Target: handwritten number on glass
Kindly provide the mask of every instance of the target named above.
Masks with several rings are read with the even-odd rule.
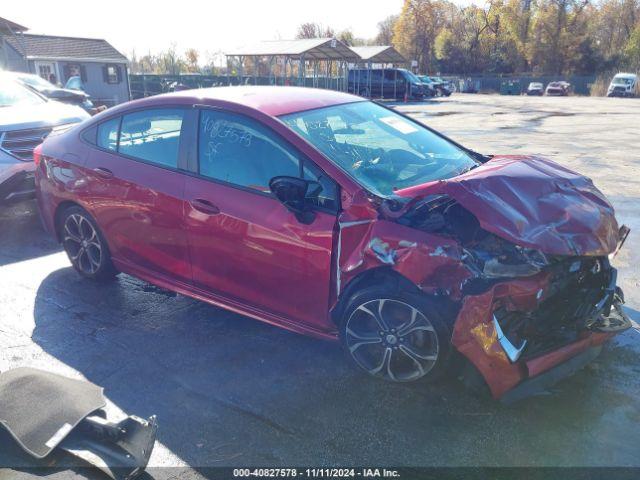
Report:
[[[228,121],[216,119],[206,118],[204,122],[204,134],[208,136],[208,141],[205,154],[208,158],[216,156],[220,149],[225,144],[237,144],[247,148],[251,146],[253,135],[248,131],[241,127],[235,127],[233,123]]]

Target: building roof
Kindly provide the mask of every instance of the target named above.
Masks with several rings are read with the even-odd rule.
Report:
[[[357,53],[361,60],[376,63],[392,63],[396,64],[401,63],[406,63],[406,59],[394,48],[391,46],[363,46],[361,47],[350,47],[356,53]]]
[[[28,28],[6,19],[0,17],[0,34],[9,34],[26,31]]]
[[[209,104],[213,105],[224,104],[234,104],[257,110],[267,115],[276,116],[335,105],[363,101],[360,97],[337,91],[313,88],[277,86],[229,86],[187,90],[149,97],[132,102],[139,106],[148,105],[158,106],[165,104],[172,99],[180,99],[180,103]]]
[[[282,40],[264,41],[232,50],[226,53],[227,56],[286,56],[298,59],[304,55],[305,60],[357,60],[358,57],[351,48],[342,42],[334,38],[314,38],[310,39]]]
[[[99,39],[43,35],[27,34],[18,35],[5,37],[6,42],[23,56],[36,59],[47,59],[92,60],[105,61],[128,62],[127,58],[105,40]]]

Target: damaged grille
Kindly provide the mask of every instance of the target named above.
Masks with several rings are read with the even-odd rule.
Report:
[[[494,314],[506,336],[513,345],[520,345],[526,340],[527,346],[523,353],[522,358],[530,358],[575,341],[580,333],[588,327],[587,323],[595,312],[595,306],[603,297],[612,272],[606,258],[575,258],[564,260],[552,266],[552,279],[542,294],[544,298],[534,311],[511,311],[499,305]]]
[[[0,149],[24,161],[31,161],[33,156],[33,151],[52,131],[51,126],[42,128],[19,130],[0,133]]]

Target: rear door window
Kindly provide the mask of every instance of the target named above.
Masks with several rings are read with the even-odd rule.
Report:
[[[162,109],[152,109],[133,113],[123,116],[121,125],[118,152],[124,155],[143,160],[163,167],[177,168],[180,137],[184,115],[184,110],[179,108],[166,108]]]

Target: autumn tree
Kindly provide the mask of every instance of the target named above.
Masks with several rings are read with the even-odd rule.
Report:
[[[300,25],[298,28],[296,36],[297,39],[327,38],[331,38],[335,37],[335,31],[330,27],[326,27],[320,24],[311,22],[307,22]]]
[[[199,71],[199,54],[196,49],[190,48],[185,51],[185,60],[184,62],[188,72],[194,73]]]
[[[378,32],[375,38],[374,43],[377,45],[392,45],[394,32],[394,28],[399,16],[397,15],[391,15],[386,18],[377,24]]]
[[[417,61],[419,70],[428,71],[435,64],[434,47],[435,40],[439,32],[444,26],[445,2],[434,0],[405,0],[400,16],[394,26],[393,45],[408,59]]]

